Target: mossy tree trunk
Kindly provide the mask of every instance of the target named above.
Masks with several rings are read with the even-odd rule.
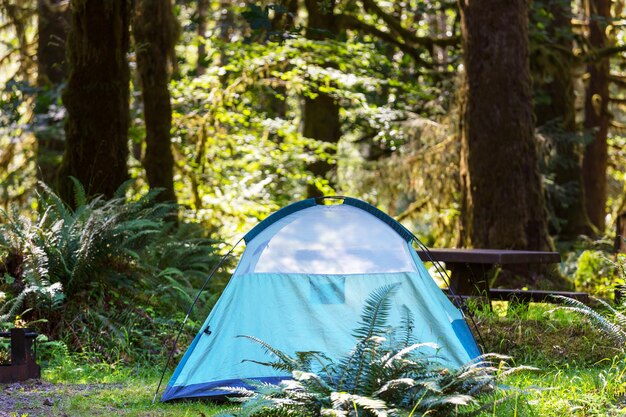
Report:
[[[67,42],[67,53],[70,70],[67,86],[62,97],[68,113],[66,125],[66,147],[59,176],[59,189],[61,197],[71,204],[73,192],[70,176],[77,178],[84,186],[88,195],[103,195],[110,198],[119,186],[128,179],[127,161],[128,153],[129,99],[129,67],[127,59],[129,44],[129,19],[131,11],[131,0],[75,0],[71,2],[72,18],[71,30]]]
[[[162,201],[176,201],[173,179],[174,160],[171,147],[171,105],[168,85],[171,66],[169,62],[177,35],[176,21],[172,11],[172,5],[170,0],[136,0],[136,5],[133,26],[133,31],[138,69],[141,81],[144,114],[146,129],[146,145],[143,163],[150,187],[163,189],[158,198]]]
[[[626,253],[626,211],[618,213],[616,221],[616,234],[614,247],[616,252],[621,253]]]
[[[198,39],[196,73],[198,76],[203,75],[206,71],[207,65],[206,46],[205,42],[206,36],[206,31],[209,8],[209,0],[197,0],[196,10],[197,30]]]
[[[545,4],[545,9],[551,17],[549,23],[545,29],[549,37],[555,45],[538,45],[531,60],[534,79],[535,103],[534,108],[537,126],[542,128],[544,134],[552,136],[556,152],[552,160],[555,185],[567,190],[569,194],[566,202],[557,198],[550,201],[555,216],[561,223],[552,227],[561,240],[572,240],[581,235],[594,235],[594,230],[588,216],[585,204],[582,168],[582,147],[578,141],[576,118],[574,78],[573,73],[576,62],[572,54],[574,36],[571,23],[571,3],[566,0],[556,0]]]
[[[65,56],[65,45],[70,23],[70,14],[69,5],[65,2],[49,0],[37,0],[38,33],[37,44],[37,84],[41,91],[34,111],[36,115],[43,115],[47,113],[54,102],[55,92],[65,80],[67,76],[67,68]],[[37,141],[37,171],[39,179],[53,188],[56,184],[56,176],[65,146],[62,132],[56,129],[61,122],[54,120],[47,120],[48,128],[36,133]]]
[[[605,228],[606,203],[607,199],[606,177],[608,158],[608,152],[607,139],[609,123],[608,103],[609,99],[609,57],[603,57],[590,64],[587,69],[589,74],[585,95],[585,112],[584,129],[594,138],[586,147],[583,158],[583,174],[586,204],[590,220],[601,234]],[[600,49],[608,46],[605,32],[611,16],[610,10],[611,0],[589,0],[589,43],[593,48]]]
[[[548,233],[534,135],[531,81],[529,67],[528,36],[528,2],[524,0],[501,1],[497,0],[464,0],[460,2],[465,69],[465,83],[463,92],[461,129],[462,141],[461,169],[462,199],[461,243],[465,246],[480,248],[543,250],[552,248]]]
[[[303,135],[329,144],[336,145],[341,135],[341,127],[339,113],[339,106],[335,98],[327,94],[319,92],[315,98],[305,97],[303,109]],[[308,14],[307,28],[306,32],[309,39],[320,40],[333,37],[338,33],[338,23],[334,14],[335,0],[323,4],[318,0],[305,0],[305,4]],[[326,178],[332,187],[333,182],[330,176],[334,165],[325,160],[320,160],[309,165],[308,169],[315,177]],[[317,197],[323,193],[313,184],[307,187],[307,197]]]

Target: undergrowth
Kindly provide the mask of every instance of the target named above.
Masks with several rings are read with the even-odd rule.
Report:
[[[502,353],[510,356],[519,364],[531,364],[540,368],[555,366],[590,366],[603,360],[614,357],[620,353],[604,334],[591,326],[582,317],[567,311],[553,311],[555,306],[551,304],[533,303],[526,307],[522,305],[509,308],[508,302],[493,302],[493,312],[486,309],[476,310],[475,316],[486,351]]]
[[[11,323],[18,314],[52,339],[64,340],[72,350],[89,353],[113,363],[120,361],[133,361],[156,354],[161,354],[195,293],[218,258],[218,243],[208,238],[199,226],[177,221],[177,205],[157,202],[155,198],[159,191],[153,191],[136,200],[128,200],[125,196],[127,184],[119,189],[114,198],[107,200],[99,197],[88,199],[81,184],[75,183],[75,209],[71,208],[42,183],[35,213],[30,218],[15,211],[10,213],[0,212],[0,299],[0,323]],[[201,300],[206,306],[215,296],[207,292]]]

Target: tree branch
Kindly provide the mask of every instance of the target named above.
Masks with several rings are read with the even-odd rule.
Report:
[[[609,81],[614,83],[622,87],[626,87],[626,77],[612,74],[609,77]]]
[[[410,204],[408,208],[404,211],[395,217],[395,220],[399,221],[400,222],[408,217],[414,213],[419,211],[426,206],[427,202],[427,200],[423,200],[425,201],[416,201]]]
[[[339,21],[340,26],[351,29],[360,30],[364,32],[396,46],[403,52],[407,54],[423,67],[432,67],[432,65],[421,58],[418,51],[414,48],[399,40],[390,33],[382,31],[374,26],[362,21],[354,16],[343,14],[335,16]]]
[[[600,59],[609,56],[621,53],[626,51],[626,44],[622,45],[617,45],[605,48],[595,51],[590,55],[596,59]]]
[[[626,130],[626,124],[621,123],[614,120],[611,120],[610,125],[614,128],[616,128],[620,130]]]
[[[372,12],[382,19],[395,34],[403,39],[407,43],[419,45],[427,48],[432,51],[433,46],[439,46],[443,47],[448,46],[457,46],[460,42],[460,37],[456,36],[449,37],[435,38],[417,36],[408,29],[403,26],[399,20],[390,14],[385,12],[376,2],[375,0],[361,0],[366,11]]]

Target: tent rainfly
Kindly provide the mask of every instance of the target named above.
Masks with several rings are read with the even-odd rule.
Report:
[[[400,326],[402,312],[408,308],[414,316],[414,337],[417,342],[432,342],[440,347],[438,354],[451,367],[458,367],[481,354],[462,314],[449,300],[432,279],[412,246],[414,236],[399,223],[378,209],[360,200],[344,197],[342,204],[324,204],[324,199],[308,199],[290,205],[269,216],[244,236],[246,248],[230,281],[175,370],[160,401],[190,398],[214,398],[229,394],[218,387],[247,387],[246,380],[276,383],[291,377],[274,369],[246,360],[267,361],[264,348],[239,335],[253,336],[288,354],[300,351],[320,351],[336,358],[348,352],[355,345],[351,332],[357,325],[365,301],[373,290],[389,284],[399,284],[399,289],[393,297],[389,325]]]

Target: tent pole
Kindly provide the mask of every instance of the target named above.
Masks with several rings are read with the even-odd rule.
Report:
[[[459,310],[465,319],[466,315],[462,306],[462,300],[459,295],[456,295],[450,284],[451,278],[442,266],[439,261],[435,261],[428,247],[419,240],[412,232],[408,231],[412,236],[413,240],[424,252],[437,271],[441,276],[447,286],[449,291]],[[481,345],[481,349],[484,354],[484,347],[485,345],[484,340],[471,312],[467,311],[470,321],[478,336]]]
[[[185,325],[195,305],[211,279],[227,258],[231,255],[234,250],[244,239],[242,236],[220,260],[208,275],[187,312],[187,313],[181,325],[172,347],[169,353],[168,358],[163,368],[159,382],[153,398],[152,404],[155,404],[164,376],[173,356],[176,347]]]

